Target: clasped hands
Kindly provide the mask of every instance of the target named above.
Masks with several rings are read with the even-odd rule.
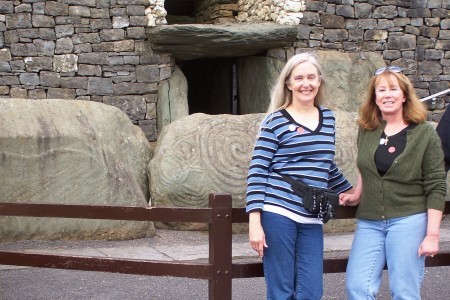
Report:
[[[342,206],[354,206],[358,205],[360,201],[360,197],[358,196],[354,193],[343,193],[339,194],[339,204]]]

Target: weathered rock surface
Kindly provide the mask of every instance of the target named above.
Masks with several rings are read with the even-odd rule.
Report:
[[[176,120],[189,114],[188,99],[187,92],[188,94],[188,85],[187,80],[183,73],[178,66],[176,66],[170,78],[159,87],[158,92],[158,103],[157,107],[158,123],[157,129],[160,130],[166,125]]]
[[[133,124],[122,111],[114,107],[95,102],[67,100],[41,100],[5,99],[0,101],[0,151],[1,155],[0,172],[0,193],[2,202],[35,203],[48,203],[125,206],[148,206],[148,183],[146,168],[151,156],[151,151],[147,140],[142,130]],[[153,223],[147,222],[43,218],[7,217],[0,217],[0,240],[5,241],[25,239],[127,239],[143,237],[154,233]]]
[[[270,103],[271,91],[285,63],[279,60],[273,58],[256,56],[251,56],[238,59],[238,76],[239,100],[240,114],[257,113],[261,113],[266,112]]]
[[[233,198],[233,207],[245,207],[246,178],[258,129],[264,114],[232,115],[216,115],[194,114],[178,120],[164,127],[159,138],[158,143],[148,169],[149,174],[152,203],[155,206],[184,207],[207,207],[209,192],[230,193]],[[336,161],[340,169],[352,183],[355,183],[357,174],[355,162],[356,156],[356,136],[357,130],[356,113],[336,112],[337,125],[336,150]],[[198,229],[198,225],[186,224],[176,224],[172,227],[179,229]]]
[[[327,99],[327,106],[335,110],[340,110],[350,112],[358,112],[361,103],[365,100],[367,88],[374,71],[378,68],[386,65],[381,54],[375,53],[364,53],[364,55],[357,53],[344,53],[336,51],[317,51],[322,70],[326,79],[326,83],[329,96]]]
[[[284,25],[273,23],[239,24],[230,23],[222,25],[196,24],[187,24],[167,25],[150,28],[147,29],[147,35],[152,45],[153,50],[165,53],[171,53],[175,59],[181,61],[202,58],[237,57],[253,55],[269,49],[284,47],[296,41],[298,30],[296,26]]]

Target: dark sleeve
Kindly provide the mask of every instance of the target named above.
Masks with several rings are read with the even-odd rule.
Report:
[[[444,153],[445,169],[446,173],[450,168],[450,109],[447,108],[442,117],[436,129],[437,132],[441,140],[443,151]]]

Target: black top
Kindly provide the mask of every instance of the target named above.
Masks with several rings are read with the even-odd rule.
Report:
[[[407,136],[407,131],[412,129],[418,125],[414,124],[410,124],[399,132],[393,135],[387,137],[384,131],[380,138],[380,144],[376,150],[374,159],[379,174],[382,176],[388,171],[394,161],[404,150],[406,146]]]

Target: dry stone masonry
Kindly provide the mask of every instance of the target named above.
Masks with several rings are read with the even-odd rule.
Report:
[[[220,24],[239,21],[240,22],[249,22],[272,21],[281,24],[294,25],[298,25],[303,15],[301,12],[305,10],[305,1],[301,0],[227,0],[220,1],[214,0],[199,0],[196,4],[196,9],[195,16],[196,23],[207,24]],[[145,12],[148,18],[148,26],[151,27],[167,24],[166,18],[167,12],[164,6],[164,0],[149,0],[150,4]]]
[[[306,9],[298,27],[299,31],[298,42],[293,46],[297,49],[315,49],[336,50],[342,52],[356,52],[363,56],[368,52],[374,52],[382,54],[387,65],[399,65],[414,83],[417,92],[421,98],[444,90],[449,88],[450,74],[450,21],[449,16],[450,2],[445,0],[383,1],[337,0],[339,1],[306,1]],[[430,110],[441,112],[445,105],[444,97],[435,102],[428,101]]]
[[[93,101],[115,106],[126,112],[130,119],[143,130],[150,142],[158,139],[157,116],[158,91],[171,76],[182,57],[175,59],[170,50],[157,52],[152,50],[151,37],[148,30],[152,27],[168,27],[166,18],[170,13],[164,6],[168,0],[26,0],[0,1],[0,97],[7,98],[47,99],[55,98]],[[198,23],[220,25],[229,22],[248,26],[253,23],[279,23],[290,24],[298,33],[295,41],[286,46],[261,51],[258,55],[264,55],[284,61],[295,53],[314,50],[335,51],[360,55],[362,59],[369,53],[379,53],[387,65],[393,64],[401,66],[412,80],[420,97],[424,97],[449,88],[450,72],[450,2],[443,0],[386,1],[338,0],[321,1],[277,0],[201,0],[193,2],[195,6],[193,20]],[[230,48],[220,46],[228,44],[237,49],[245,42],[245,27],[242,33],[214,42],[215,58]],[[429,102],[430,118],[440,114],[449,100],[448,96]]]
[[[149,27],[153,27],[157,25],[166,25],[167,23],[166,19],[164,18],[167,16],[167,12],[164,7],[164,0],[149,0],[150,4],[148,8],[146,8],[145,13],[145,14],[148,18],[148,25]]]
[[[239,10],[238,4],[234,3],[212,3],[215,1],[208,0],[204,0],[195,15],[196,23],[217,24],[221,24],[233,22],[236,22],[236,15],[238,14]],[[228,1],[231,2],[236,2],[234,1]]]
[[[145,30],[148,24],[145,10],[149,3],[148,0],[68,0],[50,1],[25,0],[21,1],[0,1],[0,97],[46,99],[54,98],[86,100],[100,102],[118,107],[124,111],[134,123],[141,127],[149,140],[156,140],[156,106],[158,83],[169,77],[172,71],[169,55],[152,55],[147,44]]]
[[[245,22],[270,21],[275,21],[276,23],[290,25],[298,25],[303,14],[300,12],[306,10],[305,1],[301,0],[239,0],[238,2],[240,11],[237,17],[238,21]]]

